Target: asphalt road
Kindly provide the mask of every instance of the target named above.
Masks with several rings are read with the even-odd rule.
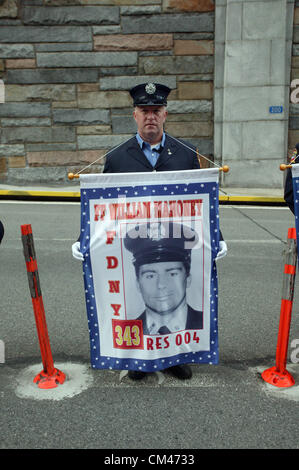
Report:
[[[288,389],[279,389],[265,383],[260,376],[261,371],[274,365],[282,289],[284,258],[283,254],[288,228],[294,225],[293,216],[287,208],[228,206],[220,206],[221,229],[229,247],[229,254],[218,262],[219,292],[219,339],[220,361],[218,366],[201,365],[193,367],[193,378],[187,382],[180,382],[165,374],[151,375],[144,381],[136,383],[114,371],[93,371],[89,364],[89,338],[86,315],[81,263],[72,258],[71,247],[79,232],[80,205],[76,203],[9,202],[0,201],[0,217],[7,231],[0,249],[1,282],[0,287],[0,339],[5,345],[5,363],[0,364],[0,449],[108,449],[148,449],[298,449],[299,397],[299,356],[291,345],[299,338],[299,301],[296,289],[290,335],[288,369],[296,380],[295,386]],[[41,391],[32,381],[42,366],[21,240],[20,224],[32,224],[40,280],[53,356],[55,365],[65,372],[70,380],[49,392]]]

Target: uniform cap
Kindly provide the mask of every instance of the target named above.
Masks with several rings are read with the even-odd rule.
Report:
[[[145,84],[141,84],[134,87],[130,90],[130,94],[133,99],[134,106],[167,106],[167,98],[171,90],[170,88],[162,84],[154,83],[147,83]]]
[[[160,222],[156,223],[138,224],[132,229],[128,231],[124,240],[125,247],[133,254],[135,268],[145,264],[169,261],[182,261],[185,265],[187,271],[190,272],[191,256],[191,251],[198,241],[198,235],[193,229],[185,225],[171,222]]]

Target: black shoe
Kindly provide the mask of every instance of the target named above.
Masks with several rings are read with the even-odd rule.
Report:
[[[178,365],[171,367],[167,369],[173,376],[181,380],[186,380],[191,379],[192,375],[192,372],[190,367],[186,364],[182,365]]]
[[[129,370],[128,373],[129,378],[131,378],[133,380],[140,380],[144,378],[147,374],[146,372],[138,371]]]

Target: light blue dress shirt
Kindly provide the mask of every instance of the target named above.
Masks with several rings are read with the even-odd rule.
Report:
[[[153,167],[156,165],[159,155],[161,151],[160,148],[162,147],[163,149],[165,142],[165,134],[163,131],[162,141],[156,145],[152,147],[151,145],[143,140],[137,132],[136,137],[136,138],[142,150],[146,157]]]

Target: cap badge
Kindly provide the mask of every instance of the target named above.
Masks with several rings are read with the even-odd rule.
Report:
[[[147,94],[154,94],[156,91],[156,87],[154,83],[149,83],[145,86],[145,90]]]

